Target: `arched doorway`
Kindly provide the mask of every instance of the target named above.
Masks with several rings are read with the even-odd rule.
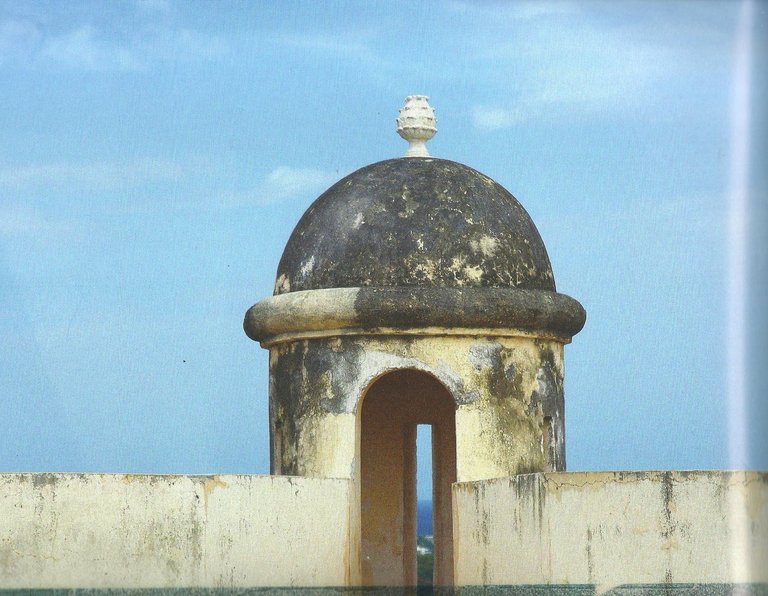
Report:
[[[449,391],[431,375],[417,370],[398,370],[384,375],[372,384],[362,399],[360,417],[361,554],[363,585],[399,586],[416,584],[416,427],[420,424],[431,424],[432,446],[434,569],[434,585],[452,585],[453,561],[451,484],[456,481],[455,403]]]

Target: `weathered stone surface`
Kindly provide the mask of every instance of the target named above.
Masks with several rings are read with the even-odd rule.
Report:
[[[354,584],[358,574],[356,524],[349,511],[355,499],[353,484],[345,480],[255,476],[176,476],[101,474],[0,474],[0,588],[222,588],[264,586],[328,586]]]
[[[555,292],[509,288],[409,288],[405,287],[369,288],[339,288],[297,292],[270,297],[256,304],[246,313],[244,328],[248,336],[267,345],[300,337],[345,334],[358,334],[387,330],[391,333],[409,334],[432,333],[439,327],[441,334],[477,334],[475,330],[485,330],[488,334],[510,335],[512,330],[568,342],[584,325],[586,313],[576,300]]]
[[[587,314],[577,301],[557,292],[546,250],[531,219],[515,198],[495,182],[463,164],[423,157],[385,161],[365,167],[337,183],[310,206],[292,234],[278,268],[275,295],[255,304],[245,316],[244,327],[248,336],[270,349],[270,408],[272,473],[359,478],[359,409],[370,384],[391,371],[404,370],[427,372],[445,387],[456,405],[456,477],[467,480],[565,468],[562,349],[583,326]]]
[[[451,584],[453,546],[448,484],[454,480],[468,481],[565,468],[563,376],[563,347],[584,325],[586,313],[577,301],[557,292],[547,252],[532,220],[514,197],[494,181],[462,164],[424,157],[385,161],[365,167],[337,183],[312,204],[295,228],[279,263],[274,294],[249,308],[243,324],[247,335],[270,350],[270,436],[272,473],[314,477],[344,477],[360,486],[363,583],[406,585],[416,576],[408,502],[415,502],[416,424],[433,425],[433,488],[437,486],[435,546],[440,578]]]
[[[555,283],[547,253],[536,227],[520,203],[498,183],[467,166],[450,161],[431,158],[399,158],[366,166],[336,183],[312,204],[298,223],[286,247],[278,267],[275,294],[324,288],[367,287],[485,287],[530,289],[555,291]]]
[[[737,593],[764,593],[768,572],[768,473],[736,471],[652,471],[644,472],[588,472],[533,474],[453,485],[456,584],[463,585],[554,584],[598,585],[600,592],[621,584],[656,584],[659,593],[685,593],[686,584],[732,585],[721,593],[736,593],[734,584],[752,584],[752,588]],[[696,590],[689,593],[712,593]]]
[[[364,395],[373,382],[389,372],[401,370],[421,371],[432,376],[445,387],[455,403],[457,479],[464,481],[546,470],[561,470],[565,468],[562,343],[538,339],[507,337],[433,336],[366,335],[305,340],[280,343],[270,348],[270,416],[273,474],[358,478],[359,458],[357,420]]]

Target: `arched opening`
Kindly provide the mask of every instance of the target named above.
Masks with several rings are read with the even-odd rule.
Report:
[[[361,550],[362,578],[364,585],[397,586],[417,585],[416,541],[416,427],[421,424],[430,425],[432,441],[432,492],[434,555],[434,570],[433,581],[435,585],[451,585],[453,578],[453,560],[451,484],[456,481],[455,405],[452,396],[442,384],[429,374],[415,370],[399,370],[387,374],[375,381],[367,391],[361,404],[360,421]]]

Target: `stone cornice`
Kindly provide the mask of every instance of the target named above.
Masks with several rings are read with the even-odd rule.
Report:
[[[305,338],[357,334],[445,335],[526,335],[555,339],[566,343],[583,328],[587,314],[578,301],[557,292],[508,288],[468,288],[367,287],[363,288],[336,288],[292,292],[266,298],[247,310],[244,322],[245,332],[250,338],[265,345]]]

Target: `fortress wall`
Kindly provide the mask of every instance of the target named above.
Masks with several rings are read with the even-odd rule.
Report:
[[[457,484],[453,486],[455,574],[457,585],[500,584],[593,584],[604,587],[633,583],[712,583],[768,582],[768,472],[672,472],[590,472],[534,474]]]
[[[31,473],[27,474],[0,474],[0,588],[143,587],[332,586],[347,584],[356,565],[357,539],[351,540],[349,506],[352,486],[349,480],[256,476],[187,476]]]

